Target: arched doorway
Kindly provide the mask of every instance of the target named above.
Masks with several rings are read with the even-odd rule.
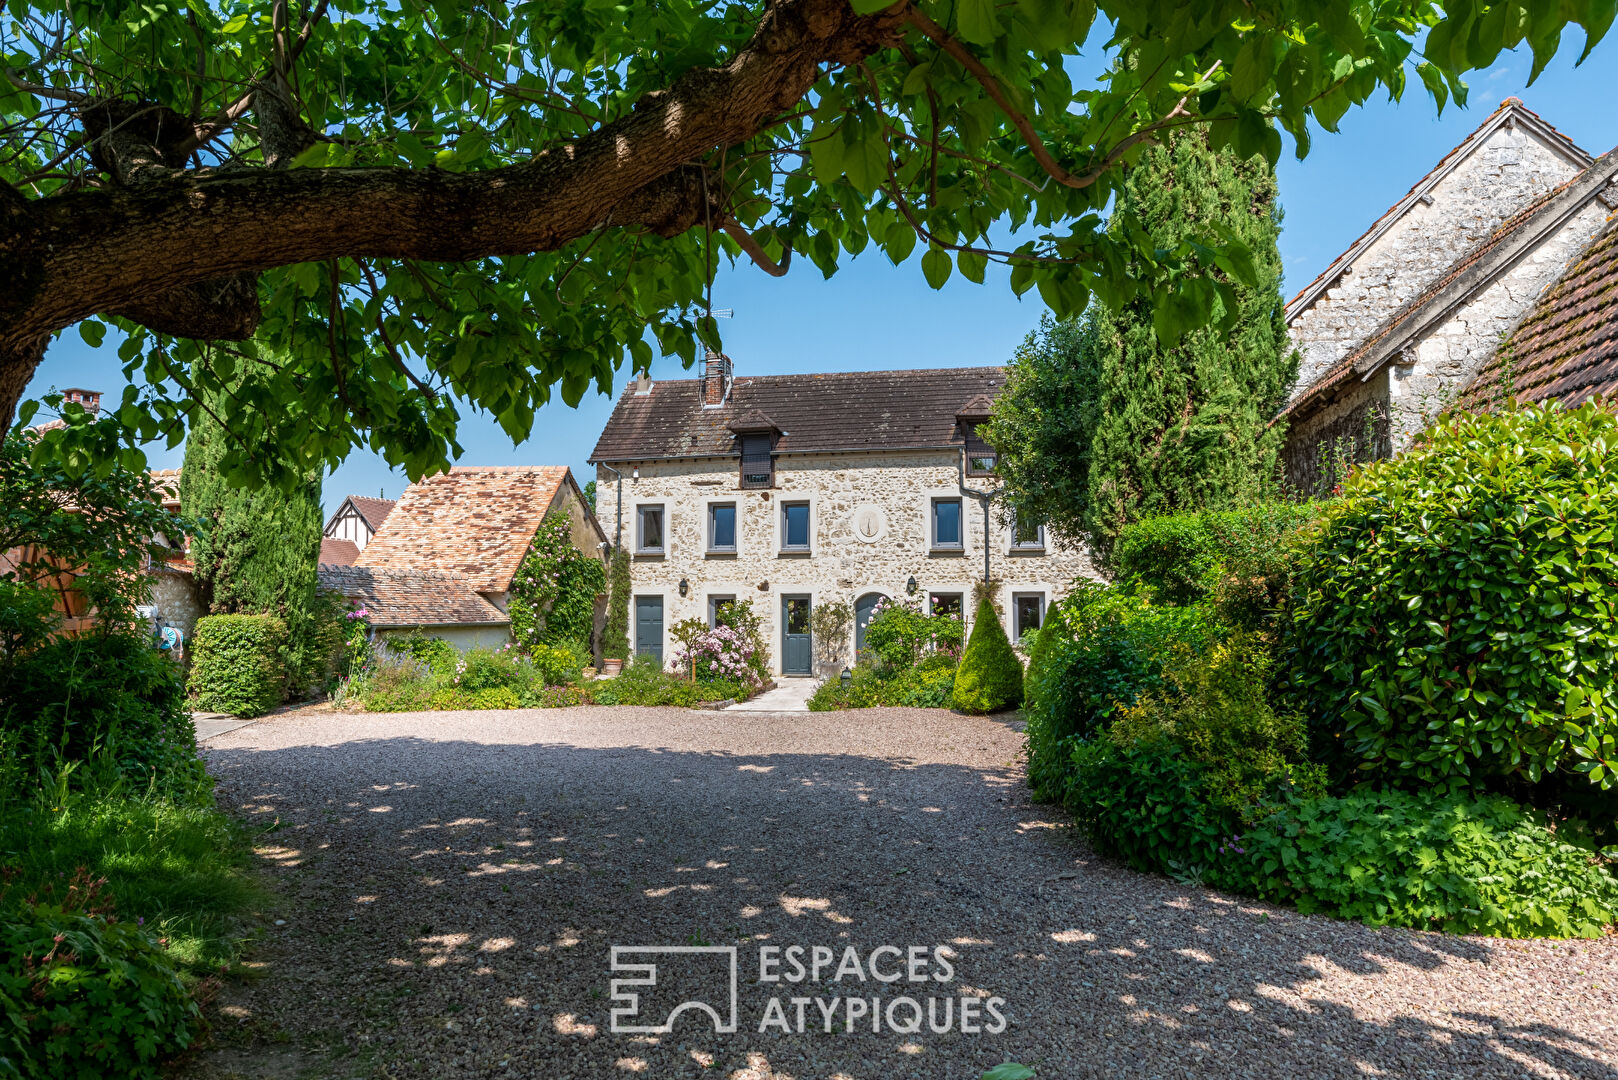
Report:
[[[884,595],[878,592],[873,592],[862,595],[858,598],[855,605],[855,638],[856,660],[865,648],[865,638],[866,628],[871,618],[874,608],[879,601],[886,599]]]

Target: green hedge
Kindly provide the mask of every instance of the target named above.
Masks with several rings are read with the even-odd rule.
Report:
[[[1310,558],[1311,525],[1322,514],[1321,504],[1269,502],[1229,511],[1190,513],[1146,519],[1124,527],[1113,553],[1117,584],[1126,591],[1147,594],[1156,602],[1176,605],[1211,604],[1221,621],[1236,628],[1269,632],[1286,604],[1296,573]]]
[[[1024,679],[1030,783],[1039,798],[1059,798],[1069,779],[1071,763],[1066,741],[1088,736],[1162,683],[1164,664],[1177,653],[1198,653],[1222,637],[1225,632],[1206,605],[1186,607],[1160,606],[1120,588],[1081,580],[1064,600],[1051,606],[1032,651],[1029,669]]]
[[[1618,648],[1618,417],[1594,403],[1571,410],[1541,404],[1495,414],[1449,416],[1406,455],[1357,470],[1321,520],[1315,556],[1300,574],[1286,631],[1287,659],[1299,699],[1316,720],[1320,746],[1353,775],[1404,784],[1474,789],[1492,780],[1532,784],[1555,770],[1580,770],[1608,787],[1618,781],[1618,696],[1612,689]]]
[[[957,710],[980,715],[999,711],[1019,705],[1023,698],[1023,671],[1021,662],[1012,648],[991,599],[986,595],[980,599],[975,615],[973,627],[954,680],[952,703]]]
[[[286,641],[286,626],[278,617],[266,615],[216,615],[199,618],[193,637],[190,691],[199,709],[246,717],[258,716],[281,702],[287,676],[282,662]]]
[[[1071,744],[1075,780],[1068,790],[1068,807],[1099,853],[1126,861],[1129,866],[1334,916],[1421,929],[1509,936],[1598,937],[1618,919],[1618,882],[1590,848],[1568,842],[1567,831],[1549,828],[1535,812],[1503,797],[1450,796],[1436,791],[1363,790],[1333,797],[1279,785],[1271,800],[1240,813],[1208,798],[1208,768],[1169,735],[1120,744],[1105,735]]]

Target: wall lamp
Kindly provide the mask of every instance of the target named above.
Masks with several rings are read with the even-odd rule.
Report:
[[[906,584],[906,589],[907,593],[913,595],[917,592],[918,584],[914,576],[910,576]]]
[[[689,581],[683,577],[678,584],[679,595],[683,598],[687,596],[689,591]]]

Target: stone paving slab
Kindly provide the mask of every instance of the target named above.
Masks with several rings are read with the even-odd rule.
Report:
[[[192,716],[198,741],[202,741],[254,723],[254,719],[243,719],[227,714],[204,712],[193,712]]]
[[[815,679],[807,677],[783,677],[777,681],[776,687],[747,701],[727,706],[720,711],[750,713],[805,713],[809,711],[807,702],[818,684]]]

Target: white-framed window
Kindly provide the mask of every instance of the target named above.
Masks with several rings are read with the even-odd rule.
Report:
[[[1045,595],[1041,593],[1014,593],[1012,599],[1014,637],[1019,640],[1027,633],[1039,629],[1043,623],[1045,608]]]
[[[781,551],[788,553],[806,553],[811,550],[812,530],[812,520],[811,505],[808,501],[781,502]]]
[[[720,625],[721,615],[736,603],[736,596],[728,595],[712,595],[708,596],[707,611],[708,626],[711,628]]]
[[[665,507],[661,504],[638,505],[636,512],[636,553],[643,555],[663,555],[666,550],[666,522]]]
[[[1013,517],[1011,545],[1013,550],[1031,551],[1044,549],[1046,545],[1044,525],[1019,514]]]
[[[737,541],[739,524],[738,505],[734,502],[714,502],[707,505],[707,549],[710,554],[735,554],[738,549]]]
[[[964,548],[965,521],[962,498],[933,498],[931,502],[930,541],[933,549],[959,550]]]

